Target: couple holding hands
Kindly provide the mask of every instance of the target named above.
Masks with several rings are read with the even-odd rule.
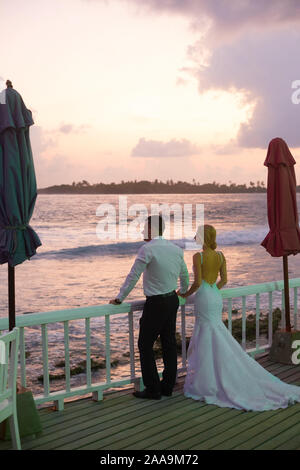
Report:
[[[221,251],[216,251],[216,230],[210,225],[204,225],[204,240],[200,238],[201,226],[194,237],[197,244],[202,245],[202,251],[194,254],[193,259],[194,282],[189,289],[189,276],[182,249],[163,237],[164,221],[161,216],[153,215],[146,219],[143,233],[146,243],[139,250],[134,263],[116,299],[110,300],[111,304],[120,304],[134,287],[143,272],[143,286],[146,299],[141,317],[138,343],[143,381],[145,388],[142,392],[137,391],[133,393],[135,397],[145,399],[161,399],[162,395],[171,396],[176,381],[177,369],[176,321],[180,295],[185,298],[196,292],[194,305],[195,323],[187,354],[188,364],[184,387],[184,395],[193,399],[220,406],[252,411],[261,411],[279,409],[300,401],[300,387],[287,384],[271,374],[244,351],[225,326],[222,320],[222,296],[220,290],[227,282],[226,259]],[[153,349],[153,345],[159,335],[161,340],[164,368],[161,382],[158,374]],[[176,291],[178,278],[180,278],[180,290]]]

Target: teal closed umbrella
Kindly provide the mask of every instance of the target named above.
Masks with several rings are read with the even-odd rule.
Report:
[[[13,88],[11,82],[7,81],[7,88],[2,93],[0,108],[0,264],[8,263],[9,303],[9,328],[12,329],[15,325],[15,308],[14,267],[33,256],[36,252],[36,248],[42,244],[39,237],[29,224],[34,208],[37,195],[36,179],[29,135],[29,128],[33,123],[31,111],[27,109],[20,94]]]

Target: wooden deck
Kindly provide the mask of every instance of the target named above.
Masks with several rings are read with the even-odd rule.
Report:
[[[82,399],[66,404],[64,411],[60,412],[47,408],[40,410],[43,431],[38,438],[22,438],[22,449],[44,450],[48,449],[67,450],[75,449],[84,450],[114,450],[128,449],[155,450],[248,449],[287,449],[300,449],[300,403],[287,408],[274,411],[256,412],[247,412],[205,404],[184,397],[182,391],[184,378],[180,378],[172,397],[164,397],[159,401],[138,399],[132,396],[132,390],[107,394],[102,402],[94,402],[90,399]],[[300,366],[290,366],[270,362],[265,354],[257,360],[268,370],[286,382],[300,385]],[[0,441],[0,451],[11,447],[10,442]]]

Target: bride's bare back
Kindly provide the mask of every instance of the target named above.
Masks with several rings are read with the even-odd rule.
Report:
[[[227,282],[227,277],[226,260],[222,252],[217,252],[213,249],[207,247],[202,253],[198,252],[194,254],[193,259],[194,281],[190,288],[189,288],[187,292],[181,294],[179,290],[176,292],[183,297],[187,297],[193,294],[201,286],[202,280],[206,281],[209,285],[214,285],[220,272],[220,280],[216,285],[220,290]],[[201,262],[201,254],[203,258],[202,265]]]
[[[226,260],[223,254],[212,249],[208,248],[202,251],[202,265],[201,262],[201,255],[199,252],[194,255],[193,260],[194,265],[195,281],[201,282],[202,279],[211,285],[213,285],[216,281],[220,272],[220,278],[221,278],[217,285],[219,289],[224,286],[227,282],[227,277]]]

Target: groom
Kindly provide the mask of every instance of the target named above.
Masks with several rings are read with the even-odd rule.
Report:
[[[178,278],[180,277],[181,291],[186,293],[189,283],[189,274],[185,263],[182,249],[162,236],[165,226],[162,216],[152,215],[146,219],[143,233],[146,243],[139,250],[135,261],[116,299],[109,301],[113,304],[120,304],[134,287],[143,272],[143,287],[146,298],[140,322],[140,329],[138,343],[143,381],[146,388],[141,392],[137,391],[132,394],[137,398],[160,399],[162,395],[171,396],[176,379],[177,367],[176,322],[177,310],[180,303],[176,291]],[[159,335],[161,340],[164,366],[161,383],[157,371],[153,348],[154,343]]]

